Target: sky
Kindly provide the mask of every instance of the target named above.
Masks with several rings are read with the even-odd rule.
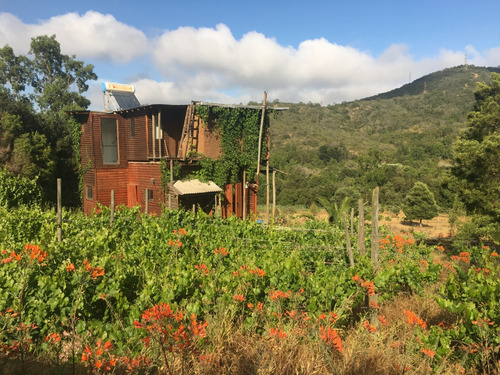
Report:
[[[394,89],[432,72],[466,63],[481,66],[500,66],[500,0],[465,1],[461,0],[351,0],[347,1],[219,0],[142,0],[88,0],[84,1],[64,0],[0,0],[0,47],[9,44],[16,54],[28,54],[30,41],[33,36],[55,34],[63,52],[92,65],[99,79],[90,83],[90,88],[86,95],[92,101],[91,110],[103,109],[101,82],[134,84],[140,104],[185,104],[193,100],[233,104],[262,101],[264,91],[268,92],[268,101],[318,103],[324,105],[359,99]]]

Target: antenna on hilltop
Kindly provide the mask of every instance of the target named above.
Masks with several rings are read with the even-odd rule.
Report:
[[[468,65],[467,53],[464,52],[464,61],[465,69],[467,69]]]

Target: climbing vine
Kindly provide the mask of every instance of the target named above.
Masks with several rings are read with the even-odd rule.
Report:
[[[201,168],[196,173],[197,177],[204,180],[211,180],[220,186],[229,183],[234,183],[242,180],[243,171],[246,170],[247,180],[251,181],[255,177],[257,166],[259,133],[262,113],[261,109],[223,107],[200,105],[196,107],[196,114],[209,126],[213,126],[215,131],[219,132],[221,139],[222,155],[217,159],[202,158],[200,164]],[[267,151],[267,134],[269,127],[268,111],[266,112],[262,136],[261,157],[261,163],[266,160]]]

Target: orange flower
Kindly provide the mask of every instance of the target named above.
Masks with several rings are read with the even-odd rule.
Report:
[[[288,335],[280,329],[276,328],[271,328],[269,333],[271,337],[276,337],[280,339],[282,339],[286,337]]]
[[[219,255],[224,256],[228,255],[230,253],[225,249],[227,248],[221,247],[214,249],[213,252],[215,255]]]
[[[412,311],[408,310],[403,310],[403,313],[407,316],[407,320],[408,324],[412,325],[412,326],[416,324],[425,329],[427,328],[427,326],[425,322],[414,313]]]
[[[496,252],[492,252],[490,256],[493,257],[498,257],[498,253]]]
[[[367,330],[371,333],[374,333],[376,329],[374,329],[376,328],[367,321],[364,321],[363,324],[366,330]]]
[[[245,297],[243,295],[239,294],[235,295],[232,297],[237,301],[243,302],[245,301]]]
[[[286,292],[280,291],[281,290],[277,290],[275,291],[271,291],[270,294],[270,298],[271,300],[275,300],[281,298],[285,299],[290,297],[292,292],[290,290]]]
[[[430,349],[423,348],[422,351],[423,353],[432,358],[435,356],[435,352]]]
[[[73,263],[71,263],[66,266],[66,271],[71,272],[71,271],[75,271],[75,267]]]
[[[378,318],[381,323],[381,324],[386,325],[387,325],[387,321],[385,317],[386,316],[378,316]]]
[[[104,276],[105,273],[103,268],[99,267],[95,267],[97,268],[93,268],[92,271],[91,277],[94,279],[95,279],[100,276]]]
[[[50,342],[49,341],[56,343],[59,342],[61,338],[59,334],[55,333],[53,333],[44,338],[46,342]]]
[[[336,330],[326,326],[326,330],[323,326],[320,326],[320,337],[324,342],[326,344],[331,346],[339,352],[343,352],[343,345],[341,340]]]

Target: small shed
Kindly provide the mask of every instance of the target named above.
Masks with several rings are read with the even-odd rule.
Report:
[[[195,210],[199,208],[206,213],[210,213],[213,206],[220,212],[220,194],[224,191],[212,181],[204,182],[197,179],[192,179],[190,180],[178,180],[172,184],[168,184],[169,189],[168,198],[170,206],[176,209],[182,207],[187,210],[191,209]]]

